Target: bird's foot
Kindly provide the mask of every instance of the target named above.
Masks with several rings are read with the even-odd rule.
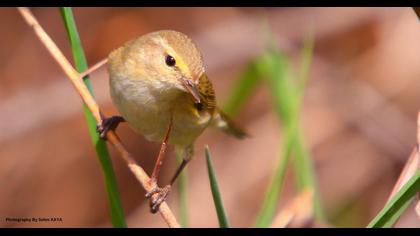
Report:
[[[99,136],[102,140],[106,140],[106,136],[107,132],[111,130],[114,131],[117,127],[120,122],[124,122],[125,121],[123,117],[119,116],[112,116],[109,118],[103,118],[101,123],[99,124],[97,124],[96,129],[99,134]]]
[[[150,199],[150,209],[153,214],[157,212],[161,203],[164,202],[168,195],[171,189],[171,185],[166,185],[165,187],[161,188],[157,186],[156,186],[150,191],[146,193],[145,197]],[[157,195],[157,196],[152,198],[156,193]]]

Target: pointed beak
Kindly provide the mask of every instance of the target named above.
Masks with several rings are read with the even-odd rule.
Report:
[[[182,84],[187,91],[193,96],[197,104],[201,102],[200,97],[200,95],[197,87],[196,84],[194,84],[192,80],[188,79],[184,79],[182,78],[181,80]]]

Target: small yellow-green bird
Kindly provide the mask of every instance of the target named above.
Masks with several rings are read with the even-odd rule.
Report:
[[[158,195],[150,201],[151,212],[156,212],[161,202],[165,200],[174,181],[193,155],[193,145],[198,136],[209,126],[218,128],[238,138],[246,137],[246,133],[232,122],[216,105],[215,93],[211,83],[206,75],[201,54],[190,38],[184,34],[173,30],[162,30],[141,36],[126,43],[121,47],[111,52],[108,58],[108,70],[110,78],[109,82],[112,101],[121,115],[103,119],[102,123],[97,127],[101,137],[105,137],[108,130],[115,129],[119,123],[126,121],[138,133],[143,135],[146,139],[156,142],[163,142],[151,179],[156,187],[145,195],[149,198],[156,193]],[[161,189],[156,184],[159,170],[162,163],[166,143],[172,144],[177,152],[183,157],[183,161],[169,184]]]

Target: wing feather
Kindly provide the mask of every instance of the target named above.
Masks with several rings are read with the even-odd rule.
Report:
[[[203,73],[199,80],[198,86],[198,90],[202,99],[202,102],[203,108],[207,110],[212,114],[214,113],[216,106],[216,99],[214,90],[212,84],[209,80],[205,73]]]

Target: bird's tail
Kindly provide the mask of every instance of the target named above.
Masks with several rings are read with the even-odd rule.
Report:
[[[216,112],[213,118],[213,126],[217,128],[218,128],[226,133],[235,137],[239,139],[242,139],[250,136],[244,130],[244,129],[236,124],[235,123],[229,116],[219,109],[217,108]]]

